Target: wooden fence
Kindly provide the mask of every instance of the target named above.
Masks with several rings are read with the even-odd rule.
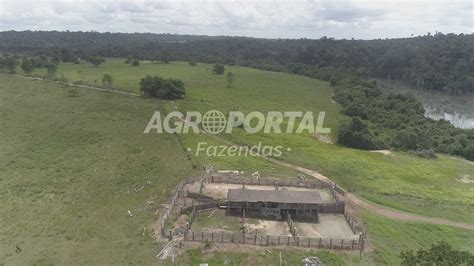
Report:
[[[354,220],[351,215],[347,212],[344,212],[344,216],[353,233],[356,234],[355,224]]]
[[[295,179],[288,179],[266,178],[260,178],[256,179],[244,178],[225,176],[210,176],[210,183],[221,183],[238,184],[251,185],[274,186],[302,187],[305,188],[327,188],[332,186],[330,183],[318,180],[308,180],[304,181]]]
[[[292,236],[296,237],[297,235],[297,230],[295,226],[293,224],[293,219],[292,221],[290,213],[287,213],[287,222],[290,229],[290,234],[291,232]]]
[[[194,208],[197,211],[216,208],[227,206],[228,202],[224,200],[218,200],[216,201],[210,201],[205,203],[197,204],[191,206],[185,207],[181,207],[179,213],[182,214],[191,212]]]
[[[171,212],[175,205],[178,198],[179,197],[183,195],[183,187],[190,182],[192,182],[190,178],[184,178],[179,184],[176,191],[175,192],[171,198],[170,203],[165,211],[165,212],[160,222],[161,234],[167,237],[171,237],[170,233],[165,230],[165,226],[167,219],[171,216]]]
[[[198,232],[194,231],[186,231],[184,235],[184,240],[187,241],[208,242],[219,243],[234,243],[254,245],[265,246],[289,246],[304,247],[324,249],[353,250],[359,250],[363,248],[363,244],[364,238],[354,239],[342,239],[320,238],[284,236],[249,234],[244,234],[228,232],[210,232],[202,231]]]

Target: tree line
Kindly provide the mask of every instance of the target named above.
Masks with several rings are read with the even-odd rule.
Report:
[[[340,40],[324,37],[317,40],[307,39],[264,39],[241,37],[216,37],[189,35],[138,33],[61,32],[55,31],[6,31],[0,33],[0,51],[14,53],[27,53],[31,55],[47,55],[60,58],[67,63],[91,54],[103,57],[120,57],[167,62],[175,60],[247,66],[266,70],[304,72],[306,67],[343,67],[363,73],[367,76],[400,81],[419,90],[436,90],[456,94],[474,92],[474,34],[447,34],[437,33],[409,38],[366,40]]]

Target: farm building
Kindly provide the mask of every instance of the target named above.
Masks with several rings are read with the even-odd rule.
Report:
[[[314,191],[305,191],[277,190],[262,190],[240,189],[228,189],[228,203],[227,207],[229,211],[236,211],[240,213],[244,212],[247,214],[259,214],[266,217],[273,216],[278,219],[280,219],[288,213],[293,217],[306,218],[317,218],[322,201],[318,192]]]

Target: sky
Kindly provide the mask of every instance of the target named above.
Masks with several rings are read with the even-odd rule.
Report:
[[[281,1],[190,1],[127,1],[55,0],[51,1],[35,0],[0,0],[0,31],[11,30],[57,30],[115,32],[139,32],[243,36],[267,38],[318,38],[325,36],[340,39],[344,38],[369,39],[406,37],[438,32],[449,33],[472,33],[474,29],[474,1],[382,1],[338,0],[334,1],[316,0]]]

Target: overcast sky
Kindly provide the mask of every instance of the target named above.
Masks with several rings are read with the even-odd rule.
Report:
[[[142,32],[217,35],[231,35],[272,38],[317,38],[324,37],[367,39],[401,37],[424,34],[435,31],[461,33],[472,33],[474,28],[474,1],[387,1],[379,0],[369,1],[349,0],[327,1],[318,0],[296,1],[132,1],[55,0],[51,1],[33,0],[0,0],[0,30],[62,30],[79,31]]]

